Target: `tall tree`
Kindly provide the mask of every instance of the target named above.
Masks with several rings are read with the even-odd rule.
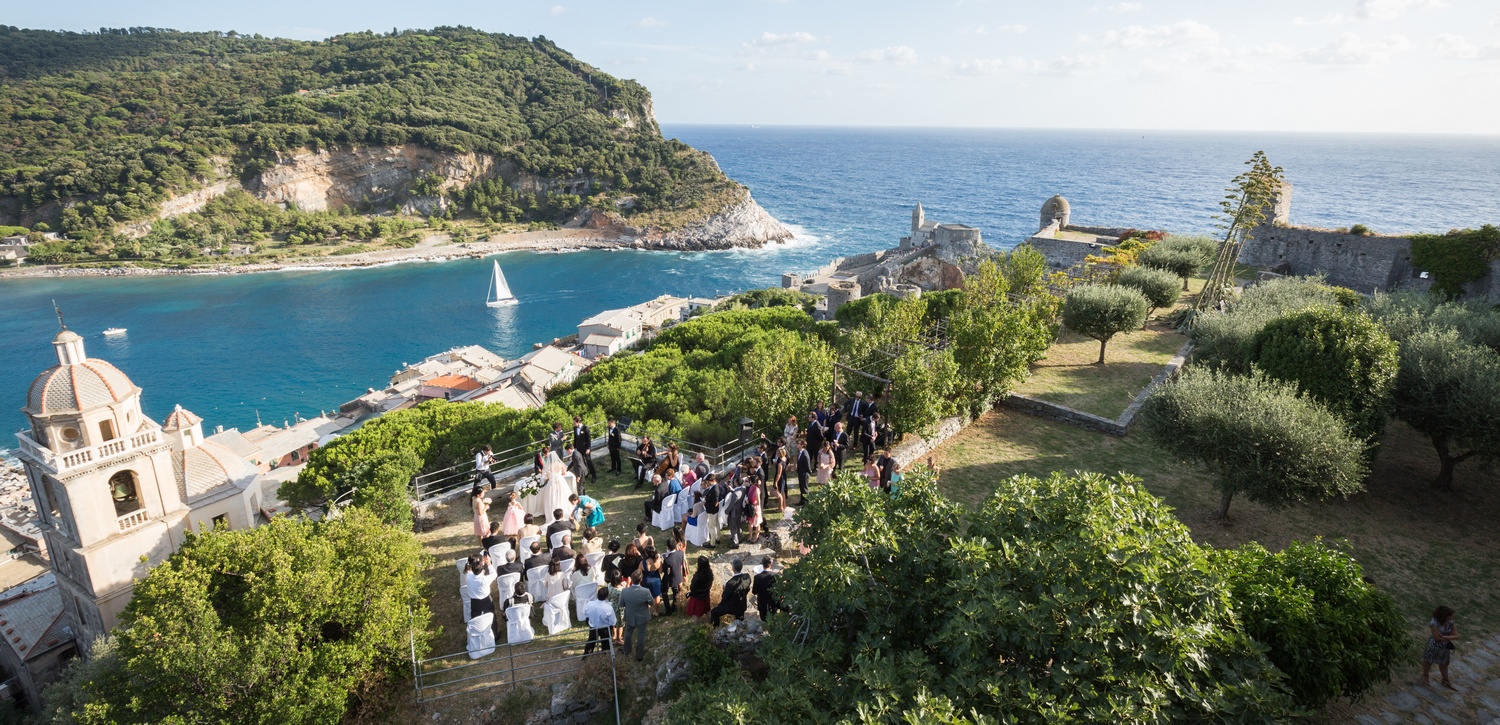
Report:
[[[1400,367],[1395,388],[1396,416],[1428,436],[1437,452],[1440,468],[1431,486],[1441,490],[1453,490],[1455,466],[1472,458],[1500,459],[1500,353],[1464,341],[1454,329],[1436,329],[1418,332],[1401,343],[1400,350]]]

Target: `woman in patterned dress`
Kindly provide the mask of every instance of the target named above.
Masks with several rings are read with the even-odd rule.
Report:
[[[1429,639],[1422,656],[1423,663],[1422,674],[1419,685],[1428,686],[1431,666],[1436,663],[1440,672],[1442,686],[1451,690],[1455,689],[1449,681],[1448,668],[1454,646],[1452,642],[1459,637],[1453,619],[1455,611],[1446,606],[1439,606],[1434,612],[1429,624]]]

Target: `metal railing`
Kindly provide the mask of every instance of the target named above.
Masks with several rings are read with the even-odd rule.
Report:
[[[413,636],[412,657],[416,702],[419,706],[440,700],[502,687],[570,675],[578,672],[588,654],[582,653],[587,641],[578,640],[577,635],[588,630],[573,628],[565,632],[535,636],[518,645],[507,642],[496,642],[492,654],[460,664],[444,665],[440,663],[470,658],[468,650],[424,659],[416,658]],[[600,648],[598,654],[609,656],[616,721],[620,723],[616,653],[611,637],[607,636],[601,641],[595,641]]]

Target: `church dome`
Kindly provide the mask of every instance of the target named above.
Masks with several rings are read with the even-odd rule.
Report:
[[[257,476],[259,472],[257,468],[222,444],[211,441],[205,441],[189,449],[172,452],[173,466],[181,484],[184,497],[190,499],[210,492],[221,487],[238,484]]]
[[[33,380],[28,393],[26,411],[38,415],[87,410],[94,407],[122,401],[137,390],[128,377],[108,362],[97,359],[86,359],[74,364],[52,366]],[[64,335],[78,336],[70,331],[65,330],[58,335],[57,342],[62,345],[74,341],[62,339]]]
[[[178,431],[188,429],[202,421],[202,419],[191,412],[177,405],[172,413],[167,417],[162,426],[162,430],[166,432]]]

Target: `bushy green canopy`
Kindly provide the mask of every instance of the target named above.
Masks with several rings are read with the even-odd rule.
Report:
[[[1326,285],[1321,277],[1289,277],[1262,282],[1248,288],[1223,311],[1211,311],[1196,318],[1190,334],[1195,344],[1193,360],[1210,366],[1237,372],[1248,372],[1254,359],[1254,341],[1257,334],[1270,320],[1311,307],[1324,307],[1341,304],[1336,288]]]
[[[1086,474],[1000,480],[992,498],[974,512],[942,497],[928,472],[910,473],[894,497],[874,490],[850,476],[815,493],[799,512],[800,537],[813,551],[785,572],[778,585],[796,619],[774,619],[759,654],[771,666],[766,680],[751,687],[731,676],[712,683],[695,683],[669,712],[669,723],[989,722],[1054,723],[1231,721],[1262,722],[1286,716],[1292,708],[1280,674],[1237,626],[1228,594],[1205,556],[1170,510],[1130,478]]]
[[[426,555],[413,533],[384,525],[379,519],[355,507],[339,518],[322,523],[281,518],[254,529],[191,534],[183,548],[137,583],[113,642],[53,691],[71,710],[61,721],[102,725],[120,723],[327,723],[340,721],[360,692],[383,679],[409,675],[411,634],[415,630],[419,657],[426,649],[429,614],[422,596]]]
[[[1355,435],[1377,444],[1390,414],[1398,364],[1396,343],[1361,310],[1338,307],[1319,307],[1293,313],[1270,321],[1254,338],[1254,365],[1272,377],[1291,382],[1345,420]]]
[[[1186,291],[1188,278],[1202,270],[1212,263],[1218,251],[1219,243],[1210,237],[1169,235],[1140,253],[1137,258],[1140,265],[1169,272],[1181,279],[1182,285],[1181,289]]]
[[[1134,288],[1115,285],[1082,285],[1069,291],[1061,306],[1061,318],[1064,325],[1069,329],[1100,341],[1100,356],[1097,364],[1104,364],[1106,343],[1117,333],[1139,329],[1144,325],[1150,306],[1147,298]]]
[[[1489,348],[1466,342],[1455,329],[1434,328],[1415,333],[1401,343],[1399,371],[1395,388],[1396,416],[1430,437],[1440,459],[1440,471],[1432,484],[1438,489],[1453,489],[1454,466],[1470,458],[1500,459],[1500,354]]]
[[[1148,267],[1132,266],[1121,271],[1117,281],[1119,285],[1136,289],[1149,301],[1152,310],[1169,307],[1175,304],[1180,297],[1181,291],[1178,287],[1176,278],[1169,272]]]

